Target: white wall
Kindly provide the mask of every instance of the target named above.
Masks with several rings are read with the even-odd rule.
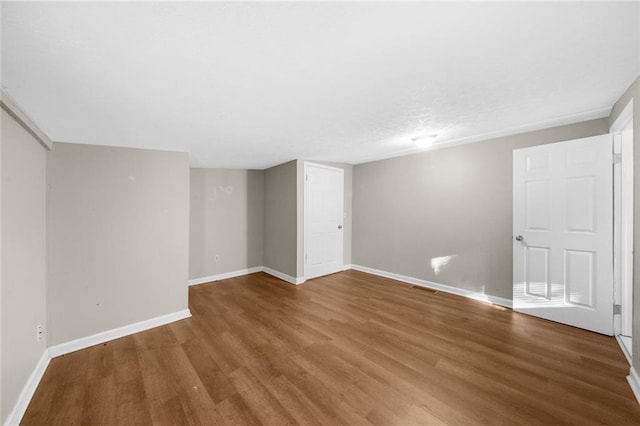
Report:
[[[1,250],[1,339],[1,375],[0,424],[3,424],[15,406],[24,387],[46,349],[45,337],[39,343],[36,338],[36,328],[39,323],[47,330],[46,311],[45,267],[46,263],[45,218],[45,150],[41,144],[3,109],[1,113],[1,227],[2,231]]]
[[[50,330],[48,344],[55,345],[152,318],[188,309],[189,195],[189,158],[188,153],[56,143],[47,158],[47,233],[47,315]]]

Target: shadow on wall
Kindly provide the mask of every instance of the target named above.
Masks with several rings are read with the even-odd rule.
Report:
[[[193,272],[195,269],[194,265],[200,265],[205,264],[206,260],[205,239],[202,232],[206,227],[206,216],[205,203],[202,194],[198,191],[194,191],[194,176],[192,172],[191,176],[190,213],[190,227],[189,262],[189,279],[199,278],[198,274]],[[193,230],[199,230],[196,232]]]
[[[264,194],[265,190],[264,181],[264,172],[260,170],[248,170],[247,175],[246,208],[246,219],[247,223],[246,242],[246,263],[248,268],[263,266],[263,250],[264,228]]]

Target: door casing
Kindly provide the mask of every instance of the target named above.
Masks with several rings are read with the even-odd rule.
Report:
[[[631,99],[611,127],[611,132],[613,136],[614,152],[620,154],[620,162],[614,165],[614,302],[621,306],[621,314],[614,316],[614,334],[632,337],[633,301],[633,220],[634,189],[633,132],[633,99]],[[630,349],[626,356],[631,356]]]

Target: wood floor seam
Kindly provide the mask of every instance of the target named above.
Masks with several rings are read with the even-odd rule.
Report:
[[[422,291],[380,276],[349,270],[293,286],[261,272],[189,287],[189,305],[192,317],[52,359],[23,418],[22,425],[265,425],[269,424],[342,425],[600,424],[605,425],[640,424],[640,408],[627,382],[628,365],[614,338],[516,313],[509,309],[442,292]]]

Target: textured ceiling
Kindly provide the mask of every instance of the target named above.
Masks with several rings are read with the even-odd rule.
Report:
[[[355,163],[417,151],[410,138],[437,132],[439,144],[457,143],[605,116],[612,105],[640,73],[640,4],[636,2],[456,3],[165,3],[79,3],[2,3],[1,86],[54,141],[190,151],[192,167],[264,168],[296,158]]]

